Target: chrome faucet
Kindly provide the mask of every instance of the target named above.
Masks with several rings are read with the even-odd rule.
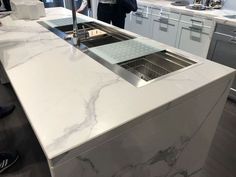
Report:
[[[76,12],[75,5],[75,1],[73,0],[71,0],[72,13],[73,23],[73,30],[72,41],[73,45],[76,45],[74,46],[78,45],[79,41],[78,29],[77,22]]]

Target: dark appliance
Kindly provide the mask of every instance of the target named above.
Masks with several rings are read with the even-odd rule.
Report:
[[[207,58],[211,60],[236,69],[236,27],[227,25],[220,24],[216,24],[216,27],[213,36],[210,46]],[[234,100],[236,101],[236,77],[233,82],[233,83],[229,97]]]

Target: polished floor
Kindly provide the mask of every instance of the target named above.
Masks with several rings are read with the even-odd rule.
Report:
[[[1,177],[50,177],[49,171],[45,157],[35,136],[32,129],[29,124],[23,111],[10,85],[0,85],[0,105],[3,105],[12,103],[16,104],[16,109],[11,115],[6,118],[0,120],[0,151],[12,150],[16,149],[21,155],[20,159],[14,166],[10,168],[2,174],[0,174]],[[206,164],[203,170],[202,177],[236,177],[236,103],[228,100],[225,106],[224,112],[221,119],[218,127],[216,133],[214,140],[207,159]],[[189,176],[183,176],[186,177],[191,177]]]

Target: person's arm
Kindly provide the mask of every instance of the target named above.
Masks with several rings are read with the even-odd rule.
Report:
[[[88,3],[87,0],[82,0],[81,6],[80,7],[76,12],[80,13],[81,12],[85,9]]]

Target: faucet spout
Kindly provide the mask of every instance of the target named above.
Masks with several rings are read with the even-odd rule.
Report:
[[[76,15],[75,2],[74,0],[71,0],[72,13],[73,23],[73,34],[72,39],[73,45],[76,45],[74,46],[78,45],[79,38],[78,33],[77,19]]]

